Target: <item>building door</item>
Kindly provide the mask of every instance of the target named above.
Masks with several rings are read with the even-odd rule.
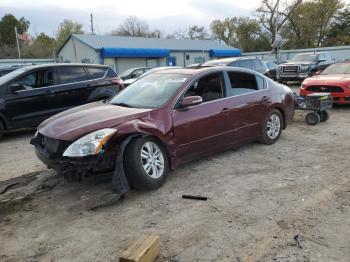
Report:
[[[167,60],[167,66],[176,66],[176,57],[168,57]]]
[[[158,59],[147,59],[146,62],[146,66],[152,68],[159,67],[159,63]]]

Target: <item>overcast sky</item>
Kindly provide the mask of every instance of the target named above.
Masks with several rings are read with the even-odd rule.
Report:
[[[208,28],[211,21],[215,19],[223,19],[227,17],[238,16],[253,16],[254,11],[261,0],[122,0],[15,0],[0,0],[0,17],[7,13],[12,13],[18,18],[23,16],[31,22],[30,28],[29,32],[34,35],[41,32],[54,36],[57,30],[59,23],[64,19],[70,19],[82,24],[84,31],[90,32],[90,13],[93,13],[95,29],[97,34],[102,34],[107,33],[113,30],[129,16],[136,16],[144,20],[149,24],[151,29],[159,29],[166,33],[172,33],[176,30],[184,30],[189,26],[194,24],[206,26]],[[350,4],[350,0],[345,1]]]
[[[223,19],[227,17],[238,16],[251,16],[253,12],[260,0],[172,0],[105,0],[101,1],[97,0],[58,0],[54,1],[46,0],[0,0],[0,17],[7,13],[12,13],[18,18],[23,16],[31,22],[29,33],[34,34],[44,32],[52,36],[54,35],[60,22],[65,18],[70,19],[83,24],[85,32],[90,30],[90,13],[93,13],[96,30],[97,34],[102,34],[107,33],[116,28],[127,16],[136,16],[144,20],[150,25],[151,29],[159,29],[167,33],[171,33],[176,30],[184,29],[193,24],[204,25],[209,27],[210,22],[214,19]]]

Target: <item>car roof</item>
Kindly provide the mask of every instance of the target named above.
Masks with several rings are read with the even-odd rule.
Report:
[[[22,67],[20,68],[24,70],[40,69],[41,68],[54,67],[69,66],[67,67],[76,66],[93,67],[97,67],[106,68],[110,66],[105,65],[95,64],[77,63],[50,63],[48,64],[41,64],[33,65]]]
[[[214,63],[219,63],[225,65],[229,64],[236,61],[246,60],[257,59],[261,59],[257,57],[252,57],[246,56],[248,57],[233,57],[223,58],[212,60],[207,61],[202,64],[203,65]]]
[[[257,74],[261,75],[261,74],[253,70],[248,69],[244,68],[227,66],[215,66],[211,67],[207,67],[191,68],[168,69],[162,70],[153,73],[156,74],[168,74],[166,73],[178,74],[195,75],[208,72],[225,71],[236,71]]]

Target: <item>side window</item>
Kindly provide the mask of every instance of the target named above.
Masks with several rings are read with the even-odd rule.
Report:
[[[54,77],[53,70],[51,69],[47,69],[43,70],[37,71],[37,78],[36,87],[45,87],[52,86],[54,83]]]
[[[36,78],[37,72],[33,72],[31,73],[26,75],[19,79],[12,82],[12,84],[18,84],[22,86],[25,90],[29,90],[35,88],[36,86]]]
[[[266,88],[266,83],[265,79],[261,78],[263,77],[257,76],[256,75],[256,79],[257,85],[259,90],[261,90]]]
[[[253,74],[246,73],[242,72],[227,72],[230,80],[233,95],[240,95],[253,92],[259,90],[259,89],[255,75]]]
[[[235,67],[243,67],[241,66],[239,61],[234,61],[236,62],[232,62],[230,65],[230,66]]]
[[[74,83],[75,82],[84,81],[88,79],[87,75],[85,71],[82,67],[68,66],[62,66],[57,68],[58,80],[60,84]]]
[[[132,75],[132,76],[136,78],[142,75],[144,71],[143,69],[138,69],[134,71]]]
[[[240,67],[247,68],[248,69],[252,69],[251,61],[249,60],[241,60],[240,63]]]
[[[185,94],[185,97],[190,96],[201,96],[203,100],[203,102],[207,102],[223,98],[224,96],[224,84],[223,77],[222,73],[215,73],[207,75],[201,78],[197,81],[189,88]]]
[[[95,79],[104,77],[104,76],[106,73],[107,69],[105,68],[98,68],[88,67],[87,69],[89,73],[89,79]]]
[[[13,82],[23,86],[24,90],[29,90],[35,88],[47,87],[53,85],[54,83],[54,79],[53,70],[51,69],[42,69],[44,70],[39,70],[26,75],[23,77]]]
[[[114,70],[110,68],[108,68],[107,71],[106,77],[111,78],[117,77],[118,76]]]

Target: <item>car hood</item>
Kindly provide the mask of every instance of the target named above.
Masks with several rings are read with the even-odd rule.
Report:
[[[123,107],[104,103],[102,102],[96,102],[81,106],[65,111],[50,118],[43,122],[38,128],[38,132],[48,137],[60,140],[69,141],[73,141],[93,131],[101,129],[114,127],[124,122],[125,122],[140,118],[149,114],[150,109],[144,109]]]
[[[314,76],[305,80],[304,80],[303,84],[310,85],[310,84],[317,85],[332,84],[336,85],[348,83],[350,82],[350,74],[341,74],[325,75],[321,75]]]

